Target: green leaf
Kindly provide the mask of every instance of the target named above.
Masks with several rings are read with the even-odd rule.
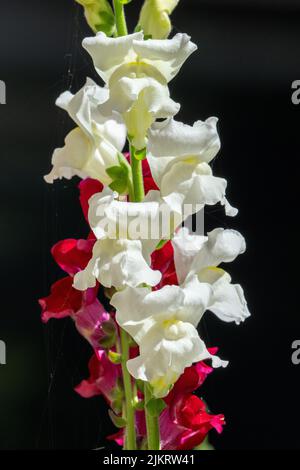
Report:
[[[126,192],[127,190],[127,180],[123,181],[119,179],[120,180],[113,181],[109,186],[112,190],[117,192],[120,194],[122,194]]]
[[[155,417],[159,416],[161,413],[166,407],[164,400],[160,399],[152,398],[147,402],[146,407],[148,412],[150,416]]]
[[[108,357],[110,361],[114,364],[120,364],[122,360],[122,355],[116,352],[110,350],[108,353]]]
[[[121,4],[127,4],[131,2],[133,0],[119,0]]]
[[[128,194],[131,183],[132,185],[131,178],[132,178],[131,167],[122,153],[118,154],[119,165],[115,165],[106,169],[106,171],[109,176],[113,181],[111,182],[109,186],[113,191],[117,191],[120,194]]]
[[[118,416],[111,410],[108,411],[109,415],[109,416],[114,425],[118,428],[124,428],[126,425],[126,421],[122,416]]]
[[[126,173],[127,173],[123,166],[119,166],[115,165],[117,166],[113,166],[106,169],[106,172],[111,179],[113,180],[121,178],[125,176],[125,177],[127,176]]]
[[[87,22],[93,31],[96,33],[100,31],[104,32],[108,36],[112,36],[116,29],[115,20],[115,16],[111,6],[108,0],[74,0],[80,4],[84,7],[84,12]]]

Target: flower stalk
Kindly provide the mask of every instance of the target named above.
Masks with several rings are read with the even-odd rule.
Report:
[[[145,196],[144,187],[142,168],[142,162],[141,160],[136,158],[136,152],[135,148],[131,145],[130,146],[130,157],[132,172],[133,189],[134,195],[134,201],[137,202],[142,202]]]
[[[145,414],[146,420],[147,436],[148,450],[160,450],[160,440],[159,419],[158,415],[153,416],[149,411],[147,407],[147,403],[152,399],[152,394],[149,386],[146,383],[144,387],[145,403]]]
[[[125,411],[126,427],[124,443],[124,450],[136,450],[136,441],[135,420],[134,403],[133,394],[133,390],[131,378],[127,368],[127,362],[129,358],[129,337],[127,333],[121,327],[120,332],[122,355],[122,362],[121,360],[123,378],[125,395]]]
[[[124,7],[120,0],[113,0],[113,3],[115,15],[117,34],[117,36],[124,36],[128,34],[126,20],[125,16]]]

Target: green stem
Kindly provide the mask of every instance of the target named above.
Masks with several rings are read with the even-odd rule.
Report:
[[[135,202],[139,202],[143,201],[145,195],[144,190],[143,174],[142,169],[142,161],[137,159],[135,156],[135,149],[131,144],[130,146],[130,157],[132,172],[133,189],[134,195],[134,200]]]
[[[116,23],[117,32],[117,36],[124,36],[128,34],[124,9],[124,7],[120,0],[113,0],[113,4],[114,8]]]
[[[131,378],[127,368],[127,362],[129,358],[129,338],[127,333],[121,327],[120,331],[120,335],[122,352],[122,364],[121,362],[122,369],[124,386],[125,394],[125,416],[127,424],[126,427],[125,446],[123,447],[127,450],[136,450],[136,441],[135,420],[135,416],[133,394]]]
[[[145,406],[146,423],[147,432],[148,450],[160,450],[160,439],[159,420],[159,416],[151,416],[147,410],[147,407]],[[144,389],[145,405],[152,399],[152,395],[148,384],[145,384]]]

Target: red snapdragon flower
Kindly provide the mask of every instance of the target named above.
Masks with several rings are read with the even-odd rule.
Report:
[[[60,319],[69,316],[74,320],[76,327],[81,335],[89,342],[98,356],[102,352],[101,340],[107,338],[107,334],[103,330],[103,324],[109,322],[114,326],[114,322],[104,308],[97,298],[99,285],[82,292],[73,288],[73,276],[78,272],[84,269],[92,256],[92,250],[95,240],[81,240],[67,239],[59,242],[53,246],[51,252],[55,260],[60,267],[70,275],[54,283],[51,288],[51,292],[49,296],[39,300],[42,310],[42,321],[46,323],[51,318]]]
[[[84,398],[88,398],[99,395],[103,395],[110,405],[114,397],[114,391],[116,387],[118,378],[121,377],[121,367],[112,363],[108,358],[105,351],[101,351],[98,356],[93,355],[89,362],[88,366],[90,375],[88,379],[84,380],[78,385],[75,387],[75,391]]]
[[[223,426],[225,422],[223,414],[213,415],[208,412],[206,404],[197,396],[192,393],[202,385],[206,378],[214,369],[202,361],[186,369],[165,399],[165,401],[168,406],[162,413],[160,417],[161,447],[164,450],[187,450],[192,449],[201,444],[211,429],[216,429],[218,433],[222,432]],[[216,354],[218,348],[210,348],[209,353]]]

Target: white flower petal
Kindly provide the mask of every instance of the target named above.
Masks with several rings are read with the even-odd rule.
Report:
[[[192,268],[193,272],[200,272],[201,269],[211,266],[217,266],[223,262],[227,263],[232,261],[239,255],[245,252],[246,246],[244,237],[238,231],[226,229],[218,228],[208,233],[208,238],[207,242],[199,252],[195,258]]]
[[[52,184],[54,180],[63,178],[70,179],[76,175],[82,178],[88,177],[88,175],[84,168],[86,161],[93,158],[94,150],[89,140],[80,128],[74,128],[66,137],[65,142],[65,146],[54,151],[52,159],[52,163],[53,167],[50,173],[44,177],[45,181]]]
[[[108,100],[109,94],[108,89],[100,87],[92,80],[88,78],[85,85],[74,95],[68,91],[62,93],[56,102],[56,105],[67,111],[75,123],[91,138],[93,138],[92,122],[95,121],[103,122],[103,117],[98,113],[97,106]]]
[[[174,102],[170,97],[168,87],[159,83],[158,81],[150,77],[136,78],[124,77],[114,83],[110,88],[110,99],[99,108],[103,114],[110,114],[115,110],[121,113],[126,124],[128,133],[131,137],[132,143],[137,150],[141,149],[145,147],[147,143],[147,134],[150,127],[156,119],[167,118],[174,115],[179,111],[180,105]]]
[[[98,73],[105,82],[107,82],[115,70],[123,64],[129,62],[129,63],[136,60],[136,54],[133,48],[133,40],[143,41],[143,33],[141,32],[134,33],[129,35],[116,38],[107,37],[104,33],[100,32],[95,35],[97,36],[85,38],[82,43],[84,48],[88,51],[92,58],[96,69]]]
[[[232,206],[231,205],[226,198],[225,196],[222,202],[221,202],[224,207],[225,207],[225,211],[226,215],[231,217],[235,217],[238,213],[239,212],[237,208],[235,208]]]
[[[172,39],[158,40],[152,40],[142,41],[134,38],[133,45],[134,49],[140,60],[153,66],[158,69],[168,82],[177,75],[181,67],[186,60],[198,47],[190,41],[190,35],[178,33]]]
[[[126,286],[135,287],[144,284],[153,286],[159,283],[161,278],[161,273],[158,271],[153,271],[144,258],[142,252],[142,246],[140,240],[117,240],[103,239],[96,242],[94,246],[92,259],[85,270],[75,275],[74,280],[74,287],[83,290],[82,285],[88,285],[87,279],[90,280],[94,277],[105,287],[114,287],[120,290]]]
[[[195,256],[203,246],[207,239],[205,236],[191,235],[186,227],[178,230],[172,240],[172,244],[174,251],[174,259],[177,277],[180,285],[182,284],[186,278],[190,270]]]
[[[227,322],[234,322],[239,324],[249,317],[250,313],[248,309],[243,290],[241,286],[231,284],[230,276],[226,273],[221,273],[221,277],[214,282],[212,286],[213,293],[212,298],[212,302],[208,309],[216,315],[220,320]]]
[[[191,212],[194,213],[198,211],[205,205],[213,205],[223,200],[225,193],[227,183],[225,179],[219,178],[212,175],[210,167],[205,163],[199,163],[197,156],[190,159],[184,157],[180,157],[175,159],[168,164],[160,181],[160,188],[162,197],[174,212],[183,212],[183,204],[187,205],[191,205]]]
[[[217,130],[217,126],[218,118],[212,117],[203,122],[197,120],[192,127],[181,122],[170,119],[162,123],[155,124],[149,132],[149,137],[148,152],[155,157],[165,157],[189,155],[197,155],[201,156],[201,161],[208,163],[216,156],[220,148],[220,141]]]
[[[172,39],[166,40],[150,40],[144,41],[142,32],[132,34],[116,38],[107,38],[104,33],[99,33],[94,37],[84,39],[83,46],[89,53],[92,57],[96,70],[106,83],[110,82],[114,82],[125,76],[129,76],[133,73],[137,78],[146,75],[156,79],[162,83],[167,83],[178,73],[181,67],[190,54],[196,50],[197,46],[190,41],[190,37],[185,34],[177,34]]]
[[[197,331],[191,324],[187,323],[179,322],[179,324],[173,325],[165,331],[154,326],[144,338],[140,348],[140,355],[136,358],[128,361],[127,366],[130,374],[139,379],[149,382],[153,388],[153,392],[156,397],[163,397],[167,395],[171,386],[175,383],[179,376],[183,373],[185,368],[190,366],[195,362],[201,361],[207,359],[212,359],[214,366],[217,367],[221,366],[225,367],[227,363],[212,355],[208,351],[204,343],[200,338]],[[162,336],[166,333],[166,337]]]
[[[162,202],[159,191],[152,191],[148,193],[143,202],[137,203],[117,200],[118,194],[109,188],[105,188],[101,193],[94,194],[89,200],[89,210],[88,217],[90,226],[98,240],[107,237],[116,239],[119,238],[135,240],[141,240],[145,259],[150,261],[150,256],[160,240],[160,233],[154,230],[160,219],[160,210]]]

